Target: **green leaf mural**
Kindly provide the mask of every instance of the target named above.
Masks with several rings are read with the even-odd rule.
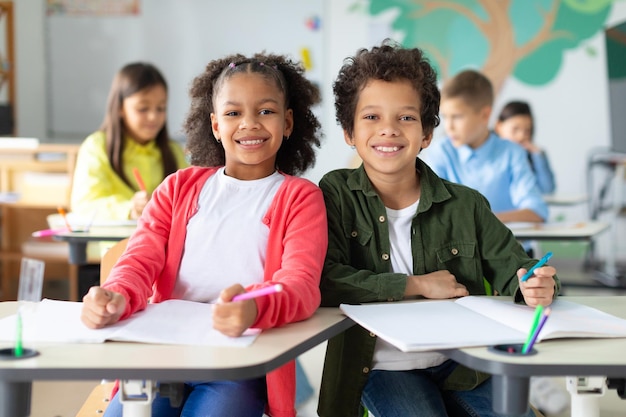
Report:
[[[493,81],[496,92],[500,90],[505,80],[511,76],[528,85],[545,85],[555,78],[561,68],[564,52],[584,46],[583,42],[601,30],[610,12],[613,1],[609,0],[459,0],[453,1],[431,0],[370,0],[369,13],[374,16],[393,9],[398,11],[392,25],[393,30],[402,33],[402,44],[408,47],[420,47],[427,53],[443,80],[466,68],[474,68],[482,71]],[[588,56],[596,57],[591,50]]]

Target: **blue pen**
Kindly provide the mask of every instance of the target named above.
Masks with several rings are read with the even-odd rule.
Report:
[[[543,266],[552,256],[553,254],[552,252],[548,252],[545,256],[540,259],[538,263],[528,270],[527,272],[521,279],[522,282],[527,281],[533,274],[535,270],[536,269]]]

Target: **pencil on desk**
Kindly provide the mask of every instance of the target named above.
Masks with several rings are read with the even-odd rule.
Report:
[[[23,325],[21,312],[19,306],[16,317],[16,337],[14,349],[13,353],[15,357],[21,357],[23,354],[22,333],[23,329]]]
[[[67,218],[67,214],[64,208],[60,206],[57,209],[58,212],[61,216],[64,221],[65,224],[68,231],[72,232],[73,230]]]
[[[526,354],[531,351],[533,347],[537,340],[538,336],[545,324],[551,312],[551,308],[546,308],[544,313],[539,324],[535,330],[533,334],[532,338],[529,344],[523,348],[522,353]]]
[[[537,305],[530,330],[527,339],[524,344],[522,348],[522,352],[524,352],[527,348],[531,341],[536,330],[538,325],[539,325],[542,315],[543,311],[543,306],[541,305]]]
[[[84,230],[85,232],[89,232],[94,221],[96,217],[98,211],[96,208],[93,213],[91,218],[90,218],[89,222],[85,228]]]

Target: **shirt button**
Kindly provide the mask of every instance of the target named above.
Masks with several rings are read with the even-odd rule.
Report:
[[[382,260],[386,261],[389,260],[389,254],[388,254],[385,253],[381,255]]]
[[[364,367],[362,370],[363,373],[365,374],[369,373],[370,369],[368,367]]]
[[[369,335],[371,337],[376,337],[376,334],[372,332],[370,332]]]
[[[358,234],[357,231],[353,231],[352,230],[351,235],[353,238],[357,237]]]
[[[455,248],[451,249],[452,256],[453,255],[457,255],[459,252],[457,248]]]
[[[384,221],[385,223],[385,216],[381,215],[380,217],[379,215],[379,222],[383,223]]]

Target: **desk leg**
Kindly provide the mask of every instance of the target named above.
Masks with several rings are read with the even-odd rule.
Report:
[[[530,378],[514,377],[502,375],[492,375],[493,410],[497,413],[507,415],[521,415],[527,412],[529,407],[529,392]]]
[[[151,417],[152,402],[157,389],[155,381],[145,380],[121,380],[119,389],[120,401],[123,407],[123,415],[130,417]]]
[[[619,242],[618,231],[617,233],[618,228],[615,223],[611,229],[610,235],[611,237],[611,246],[607,254],[606,265],[605,272],[612,278],[611,282],[616,286],[620,286],[619,276],[619,272],[617,268],[617,247]],[[624,185],[625,164],[618,164],[615,171],[614,184],[613,221],[618,222],[622,208],[623,202],[623,196],[622,189]]]
[[[571,396],[571,417],[600,417],[600,397],[605,394],[605,377],[567,377],[566,382],[567,388]]]
[[[70,241],[68,245],[69,247],[69,263],[74,264],[80,265],[87,264],[87,242],[82,242]]]
[[[29,417],[30,415],[32,382],[12,382],[0,381],[0,417]]]
[[[79,299],[79,271],[80,267],[77,265],[69,264],[69,300],[72,301],[83,301]]]

